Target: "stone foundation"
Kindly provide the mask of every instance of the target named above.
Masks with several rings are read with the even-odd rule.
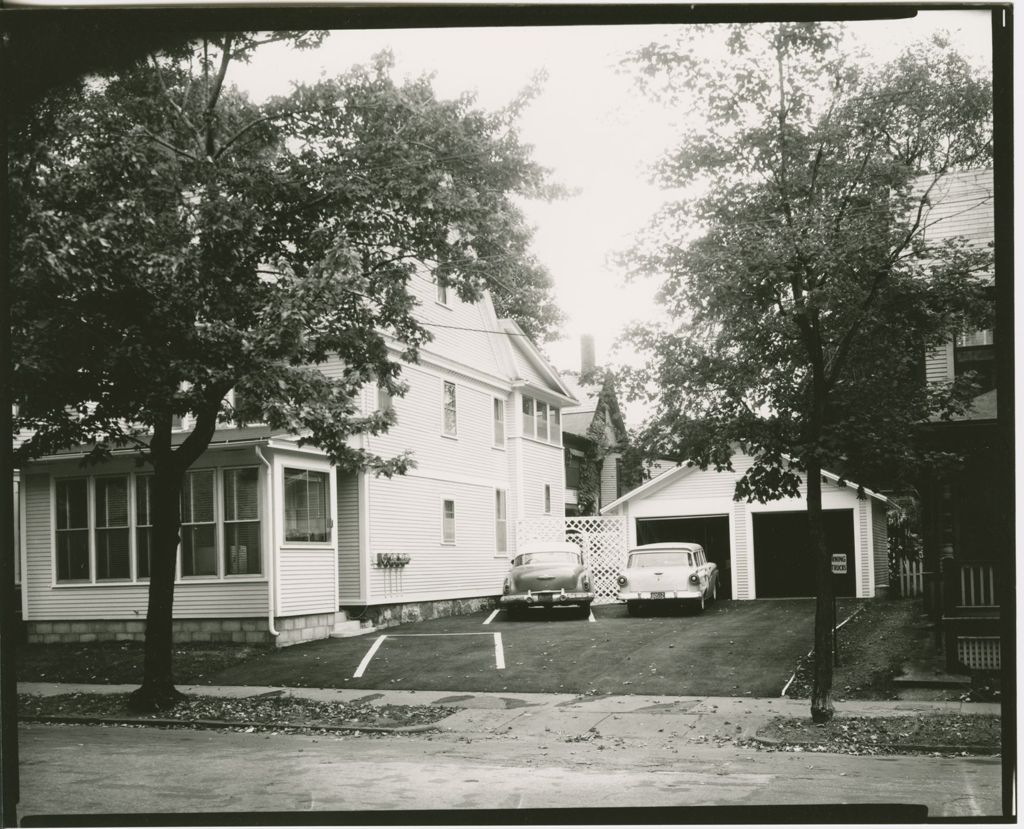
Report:
[[[383,605],[371,605],[364,608],[346,608],[349,618],[358,618],[364,622],[369,621],[374,627],[385,628],[407,623],[446,617],[471,614],[496,607],[497,597],[492,596],[441,600]]]
[[[266,618],[206,619],[181,619],[173,621],[173,642],[178,643],[201,642],[261,644],[275,644],[280,647],[329,637],[336,619],[335,612],[300,616],[275,618],[275,625],[280,634],[276,639],[269,632]],[[84,621],[30,621],[25,623],[27,643],[81,643],[99,641],[144,641],[145,622],[140,620],[88,620]]]

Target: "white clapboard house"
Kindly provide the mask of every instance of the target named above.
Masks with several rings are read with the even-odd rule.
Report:
[[[554,370],[514,321],[498,319],[489,296],[470,304],[424,277],[416,277],[411,287],[419,302],[419,316],[435,337],[421,349],[420,363],[403,367],[408,394],[392,400],[372,386],[362,392],[363,409],[393,406],[398,420],[386,435],[357,437],[366,448],[387,457],[411,449],[418,465],[408,473],[391,479],[335,470],[321,451],[258,425],[219,429],[208,451],[189,470],[182,497],[183,522],[174,610],[178,641],[232,641],[289,643],[352,633],[373,625],[478,609],[498,596],[514,548],[517,519],[562,514],[565,488],[560,410],[577,402]],[[150,479],[127,449],[100,466],[82,467],[81,452],[70,451],[29,462],[21,470],[19,494],[21,601],[29,642],[142,638],[147,604]],[[327,363],[324,372],[341,371],[341,365]]]

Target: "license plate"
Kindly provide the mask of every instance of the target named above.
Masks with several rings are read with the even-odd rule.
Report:
[[[665,599],[665,593],[663,592],[651,592],[651,599]]]

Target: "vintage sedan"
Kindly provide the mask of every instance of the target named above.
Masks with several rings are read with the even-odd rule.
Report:
[[[581,612],[586,615],[595,596],[590,573],[580,548],[572,542],[539,542],[521,545],[518,553],[511,561],[511,568],[504,582],[500,605],[509,609],[512,616],[529,607],[569,605],[579,607]]]
[[[643,606],[669,602],[696,605],[702,610],[707,602],[716,599],[719,574],[717,565],[707,560],[705,552],[698,543],[653,543],[636,547],[629,551],[626,568],[618,575],[619,599],[626,602],[629,615],[637,615]]]

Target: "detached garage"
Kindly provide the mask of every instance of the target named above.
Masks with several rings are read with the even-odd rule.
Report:
[[[800,496],[763,504],[733,501],[735,484],[753,462],[750,457],[738,452],[732,459],[734,471],[718,472],[683,466],[674,467],[608,505],[601,514],[624,516],[627,520],[629,546],[660,542],[685,541],[700,543],[721,571],[719,596],[741,599],[799,597],[814,595],[814,573],[806,536],[807,518],[803,487]],[[879,589],[888,587],[888,557],[886,519],[888,500],[882,495],[866,490],[866,498],[857,498],[857,484],[838,485],[838,476],[825,472],[822,490],[826,542],[829,553],[847,555],[847,574],[835,577],[837,595],[873,597]]]

